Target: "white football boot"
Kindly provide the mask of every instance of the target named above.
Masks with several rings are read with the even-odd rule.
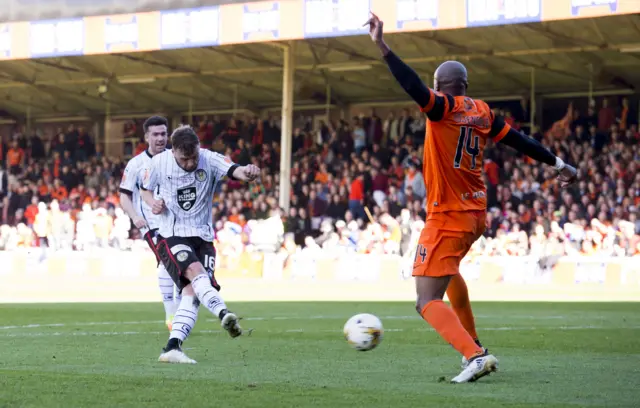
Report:
[[[159,362],[179,364],[197,364],[196,361],[188,357],[182,350],[178,349],[172,349],[161,354],[158,360]]]
[[[461,369],[463,369],[463,370],[468,366],[469,362],[463,355],[461,363]],[[484,347],[482,347],[483,351],[484,354],[488,354],[488,349]]]
[[[239,318],[233,313],[228,312],[224,316],[221,321],[221,325],[223,329],[227,331],[232,338],[235,338],[242,335],[243,331],[239,323]]]
[[[470,359],[467,365],[460,374],[451,380],[452,383],[460,383],[473,382],[497,370],[498,364],[497,358],[489,354],[484,354]]]

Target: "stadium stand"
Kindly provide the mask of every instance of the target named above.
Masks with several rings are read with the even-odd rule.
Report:
[[[240,164],[253,163],[263,168],[262,182],[246,188],[229,180],[213,203],[218,243],[222,252],[252,249],[319,247],[364,253],[408,253],[425,216],[423,202],[427,188],[421,178],[422,141],[425,124],[422,116],[405,110],[381,119],[374,113],[332,123],[313,124],[310,118],[299,116],[294,124],[291,210],[285,215],[278,207],[280,127],[276,119],[200,117],[193,120],[204,147],[224,152]],[[575,189],[560,191],[549,171],[501,146],[488,146],[484,165],[490,211],[485,238],[476,243],[473,254],[494,255],[593,255],[632,256],[640,253],[640,170],[640,131],[625,99],[618,110],[603,98],[596,113],[593,103],[584,116],[570,105],[566,115],[552,125],[544,135],[533,128],[533,136],[551,146],[555,153],[578,166],[580,180]],[[46,246],[56,248],[131,247],[141,236],[118,206],[118,184],[125,164],[124,160],[105,157],[85,128],[71,126],[52,135],[27,134],[17,129],[13,135],[2,135],[0,181],[3,225],[0,229],[0,249]],[[145,150],[140,123],[131,120],[123,129],[123,137],[140,141],[127,149],[131,155]],[[517,115],[501,110],[514,127],[520,126]],[[279,224],[277,229],[264,229],[265,221]]]

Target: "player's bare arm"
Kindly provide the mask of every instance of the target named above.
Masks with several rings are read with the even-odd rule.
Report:
[[[233,171],[232,176],[235,179],[249,182],[254,181],[259,178],[261,173],[261,169],[253,164],[248,164],[250,165],[236,167]]]
[[[132,193],[120,190],[120,203],[121,207],[130,218],[135,226],[138,228],[148,227],[147,221],[139,214],[137,212],[134,208],[132,197]]]
[[[155,199],[152,192],[141,187],[140,195],[144,202],[149,206],[154,214],[159,214],[163,212],[166,207],[164,201],[161,199]]]
[[[137,228],[142,228],[148,226],[147,222],[141,214],[136,209],[133,198],[134,192],[137,188],[136,179],[136,165],[134,159],[127,164],[122,177],[119,190],[120,190],[120,199],[121,207],[129,217]]]
[[[567,164],[560,158],[555,155],[535,139],[525,135],[520,132],[510,128],[505,135],[497,140],[502,143],[513,148],[537,161],[544,163],[555,168],[558,172],[558,180],[563,188],[573,184],[577,179],[577,170],[572,166]],[[496,117],[493,122],[492,130],[504,127],[504,123],[502,117]]]

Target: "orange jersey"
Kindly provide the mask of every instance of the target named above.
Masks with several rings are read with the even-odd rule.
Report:
[[[486,210],[486,187],[482,176],[483,160],[483,153],[487,140],[492,137],[496,143],[508,133],[510,126],[501,119],[496,119],[493,113],[485,102],[465,96],[456,96],[446,95],[430,90],[429,103],[421,109],[428,116],[424,146],[424,159],[423,172],[427,193],[427,201],[426,210],[428,214],[450,211],[469,211]]]

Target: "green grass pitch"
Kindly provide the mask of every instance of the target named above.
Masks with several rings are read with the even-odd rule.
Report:
[[[231,308],[245,318],[242,322],[245,329],[254,328],[253,334],[232,340],[223,332],[206,309],[201,308],[199,321],[185,347],[186,353],[199,362],[194,366],[157,364],[156,359],[169,334],[161,321],[165,315],[161,304],[84,304],[0,305],[0,407],[420,407],[640,407],[640,304],[606,303],[474,303],[481,340],[500,359],[500,371],[473,384],[452,385],[447,381],[460,372],[460,356],[421,321],[410,303],[235,303]],[[342,327],[347,318],[359,312],[375,313],[385,324],[384,342],[376,349],[369,352],[352,351],[342,337]]]

